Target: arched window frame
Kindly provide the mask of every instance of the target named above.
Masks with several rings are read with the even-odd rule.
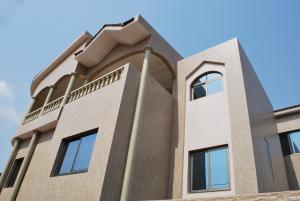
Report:
[[[223,74],[221,72],[215,71],[210,71],[205,73],[204,73],[195,78],[193,82],[191,83],[190,88],[190,99],[191,101],[208,96],[207,93],[209,84],[218,80],[220,80],[221,84],[221,92],[223,89]],[[194,89],[199,86],[200,85],[202,85],[203,86],[205,91],[205,95],[198,98],[194,98]],[[208,75],[210,74],[217,74],[221,75],[215,78],[211,79],[208,80]],[[205,77],[205,81],[201,82],[198,81]],[[197,83],[198,82],[200,83]]]

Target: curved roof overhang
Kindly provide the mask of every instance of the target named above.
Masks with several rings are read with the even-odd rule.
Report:
[[[119,24],[112,24],[104,25],[102,28],[93,38],[86,46],[84,49],[76,53],[75,54],[75,59],[79,62],[87,67],[92,67],[97,64],[118,44],[133,45],[139,42],[148,37],[151,33],[147,30],[145,25],[143,24],[143,20],[141,16],[137,14],[137,16],[123,23]]]

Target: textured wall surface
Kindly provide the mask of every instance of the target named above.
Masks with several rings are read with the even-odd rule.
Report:
[[[237,200],[244,201],[267,201],[271,200],[276,201],[291,201],[300,200],[300,191],[285,191],[281,192],[265,193],[249,195],[235,196],[207,198],[184,199],[180,199],[172,200],[173,201],[233,201]]]

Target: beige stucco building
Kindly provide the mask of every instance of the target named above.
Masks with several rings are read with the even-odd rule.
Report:
[[[65,200],[113,201],[154,200],[184,198],[198,198],[261,193],[299,189],[300,173],[300,106],[295,106],[275,111],[238,40],[233,39],[189,57],[184,58],[139,15],[123,23],[106,25],[93,37],[86,31],[68,47],[48,66],[34,78],[30,89],[32,100],[27,112],[12,141],[13,149],[0,180],[0,201]]]

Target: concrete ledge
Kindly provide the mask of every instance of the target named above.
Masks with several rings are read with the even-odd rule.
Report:
[[[251,201],[262,201],[273,200],[277,201],[296,200],[300,200],[300,190],[297,190],[293,191],[287,191],[268,193],[264,193],[249,195],[244,195],[228,196],[224,197],[204,198],[185,199],[181,199],[169,200],[170,201],[232,201],[236,200]]]

